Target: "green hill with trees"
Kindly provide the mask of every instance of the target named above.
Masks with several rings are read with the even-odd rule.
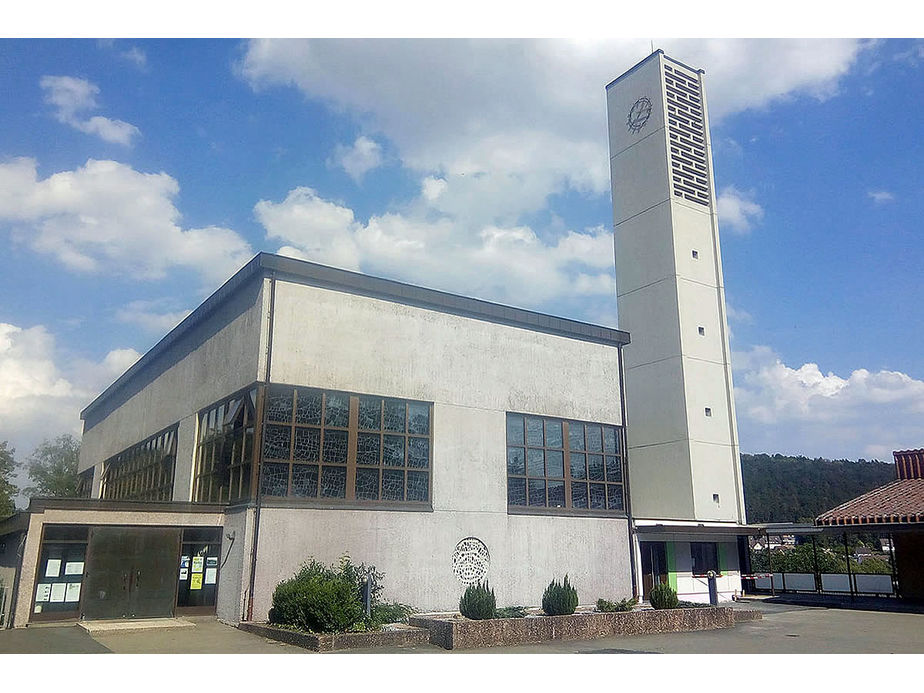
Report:
[[[820,514],[838,505],[895,479],[895,464],[874,460],[857,460],[796,457],[791,456],[741,453],[741,464],[747,519],[750,523],[771,522],[811,522]]]

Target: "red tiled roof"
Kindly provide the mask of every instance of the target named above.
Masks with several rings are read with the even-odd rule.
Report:
[[[824,513],[816,518],[816,525],[894,524],[903,523],[924,523],[924,478],[899,479],[844,503]]]

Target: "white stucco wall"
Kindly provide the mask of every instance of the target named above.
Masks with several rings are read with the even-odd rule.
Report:
[[[261,334],[264,316],[264,291],[261,283],[243,288],[215,313],[198,325],[160,359],[171,359],[175,348],[182,356],[99,422],[85,429],[82,439],[79,470],[99,463],[167,427],[180,422],[174,485],[174,500],[189,500],[196,430],[196,412],[210,404],[252,383],[261,377]],[[98,465],[94,483],[94,496],[99,494],[99,469]]]
[[[501,605],[538,605],[547,583],[568,574],[582,603],[631,596],[627,524],[624,518],[508,515],[506,488],[506,412],[511,411],[616,424],[621,423],[617,348],[600,345],[365,297],[279,281],[276,290],[270,381],[433,402],[432,479],[432,512],[263,507],[261,517],[254,619],[266,617],[276,583],[292,575],[308,556],[334,563],[343,553],[385,572],[385,597],[427,610],[456,609],[463,587],[452,573],[451,557],[458,541],[472,535],[484,541],[491,554],[489,580]]]

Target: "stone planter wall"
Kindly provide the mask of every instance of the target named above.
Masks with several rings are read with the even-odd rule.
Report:
[[[395,630],[355,633],[310,634],[279,628],[263,623],[241,622],[237,627],[244,631],[318,652],[347,649],[402,646],[427,643],[429,639],[428,630],[417,627],[409,627]]]
[[[544,616],[540,617],[484,620],[480,621],[457,618],[410,617],[410,624],[429,630],[429,642],[447,649],[465,649],[479,647],[526,644],[554,640],[594,639],[603,637],[703,630],[733,627],[736,621],[736,610],[729,607],[710,608],[686,608],[666,610],[642,610],[629,612],[607,613],[588,612],[565,616]]]

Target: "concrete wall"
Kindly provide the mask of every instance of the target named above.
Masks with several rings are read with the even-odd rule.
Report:
[[[247,595],[249,584],[253,521],[254,512],[253,508],[240,507],[228,511],[224,516],[224,522],[222,542],[222,562],[216,600],[216,615],[218,619],[231,623],[238,623],[245,612]],[[228,534],[233,534],[233,542],[229,538]]]
[[[454,511],[413,512],[276,508],[262,510],[253,620],[265,619],[271,604],[272,592],[278,582],[290,577],[309,556],[330,564],[347,552],[356,563],[374,564],[384,575],[384,599],[401,601],[421,610],[456,610],[464,587],[453,575],[451,557],[459,540],[473,535],[484,541],[492,557],[487,578],[496,595],[499,606],[515,605],[538,606],[548,582],[568,574],[582,604],[593,604],[598,597],[619,598],[631,596],[631,587],[626,520],[619,519],[507,515],[505,506],[492,512]]]
[[[196,414],[199,410],[261,378],[262,334],[265,313],[263,281],[255,281],[243,287],[215,312],[197,325],[175,345],[139,373],[125,387],[134,394],[114,393],[113,400],[122,402],[99,421],[88,416],[82,440],[79,470],[95,465],[167,427],[180,422],[174,492],[174,500],[189,500],[196,431]],[[100,470],[97,466],[93,495],[98,495]]]
[[[357,562],[373,563],[385,573],[386,598],[402,601],[421,609],[456,609],[463,587],[452,574],[451,557],[458,540],[474,535],[486,543],[492,557],[488,576],[500,604],[538,605],[547,583],[568,573],[583,603],[594,603],[598,597],[623,597],[631,595],[627,527],[625,519],[526,515],[508,515],[506,491],[506,412],[513,411],[615,424],[621,424],[617,348],[609,347],[375,299],[279,281],[276,290],[271,381],[422,400],[433,402],[432,481],[432,512],[263,507],[261,521],[254,619],[266,617],[275,584],[291,575],[308,556],[331,563],[347,552]]]
[[[621,424],[617,348],[413,307],[382,300],[281,281],[277,282],[270,381],[430,401],[498,412],[514,411]]]

